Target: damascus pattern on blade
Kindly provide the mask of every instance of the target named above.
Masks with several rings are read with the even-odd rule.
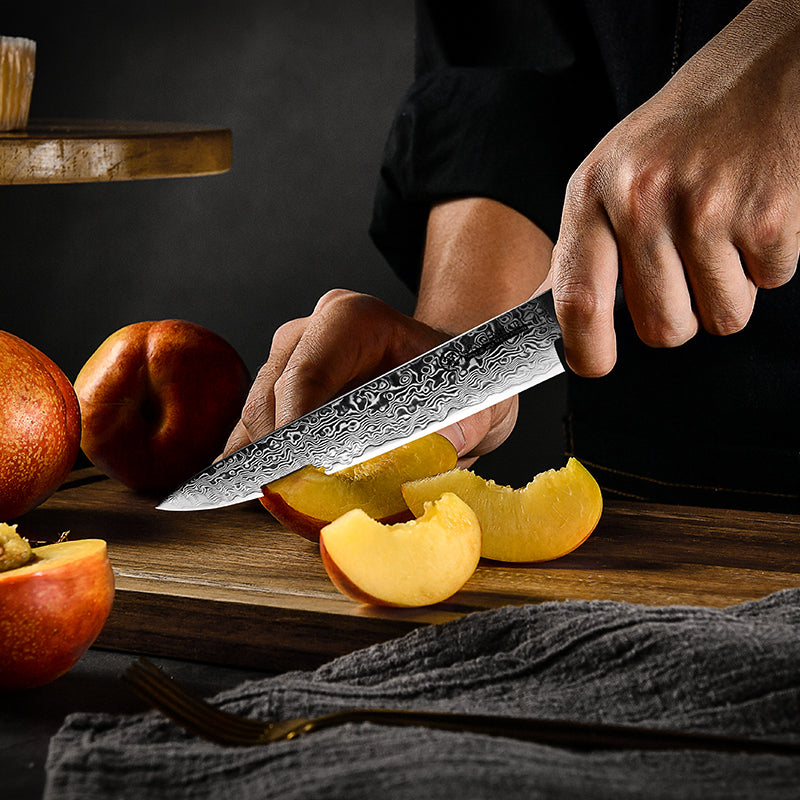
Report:
[[[208,468],[175,493],[184,507],[210,508],[261,496],[261,486],[310,463],[331,473],[380,454],[494,404],[563,371],[553,343],[561,335],[553,314],[536,298],[458,336],[292,422]],[[169,499],[162,505],[169,508]]]

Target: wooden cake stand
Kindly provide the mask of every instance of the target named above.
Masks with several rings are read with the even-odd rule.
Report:
[[[87,120],[32,120],[25,130],[0,132],[0,185],[51,184],[98,182],[199,176],[223,173],[230,169],[232,161],[232,135],[229,129],[208,128],[185,124],[143,122]]]

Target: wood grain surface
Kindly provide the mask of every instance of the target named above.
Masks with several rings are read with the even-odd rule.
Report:
[[[0,132],[0,185],[98,182],[211,175],[228,171],[232,162],[232,133],[226,129],[172,123],[87,120],[32,120],[25,131]]]
[[[96,646],[144,654],[179,657],[229,665],[278,670],[312,667],[352,650],[401,635],[419,626],[451,620],[468,613],[503,606],[565,599],[626,601],[653,605],[682,604],[722,607],[761,597],[778,590],[800,585],[800,516],[616,502],[608,503],[596,532],[576,552],[548,564],[520,565],[483,561],[464,589],[445,603],[422,609],[383,609],[357,604],[338,593],[327,577],[315,545],[281,527],[257,502],[205,512],[162,512],[153,507],[162,498],[139,496],[91,468],[75,472],[53,497],[18,521],[22,536],[52,542],[66,529],[72,538],[105,538],[117,580],[114,609]]]

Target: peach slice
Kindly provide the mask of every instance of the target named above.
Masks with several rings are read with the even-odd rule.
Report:
[[[403,484],[402,493],[410,509],[415,513],[421,511],[425,503],[439,497],[446,492],[455,493],[474,509],[480,521],[483,532],[482,557],[494,560],[513,562],[534,562],[551,560],[567,554],[584,542],[595,528],[601,516],[603,503],[600,489],[593,477],[579,461],[571,457],[564,468],[541,472],[526,486],[520,489],[502,486],[466,470],[457,469],[443,474]]]
[[[324,566],[335,586],[344,594],[357,601],[376,605],[406,607],[419,607],[444,601],[460,590],[474,572],[479,562],[481,546],[481,529],[477,516],[467,504],[451,493],[445,493],[437,501],[425,504],[424,513],[418,519],[384,526],[359,509],[354,509],[323,528],[320,535],[320,550]]]
[[[450,470],[456,466],[457,456],[455,448],[444,436],[434,433],[401,446],[382,455],[330,475],[316,467],[308,466],[263,487],[262,505],[284,526],[312,541],[318,542],[320,529],[352,509],[361,508],[368,516],[386,523],[409,520],[412,516],[403,498],[400,487],[403,483]]]

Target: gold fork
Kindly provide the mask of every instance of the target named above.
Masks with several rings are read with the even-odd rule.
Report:
[[[339,711],[313,718],[302,718],[271,722],[262,722],[226,712],[189,693],[147,659],[139,658],[126,669],[123,678],[140,697],[190,732],[215,743],[231,746],[252,746],[292,739],[300,735],[346,723],[367,722],[385,725],[426,727],[456,731],[467,731],[577,749],[630,749],[667,750],[684,749],[800,755],[800,743],[743,738],[626,726],[545,719],[376,708]]]

